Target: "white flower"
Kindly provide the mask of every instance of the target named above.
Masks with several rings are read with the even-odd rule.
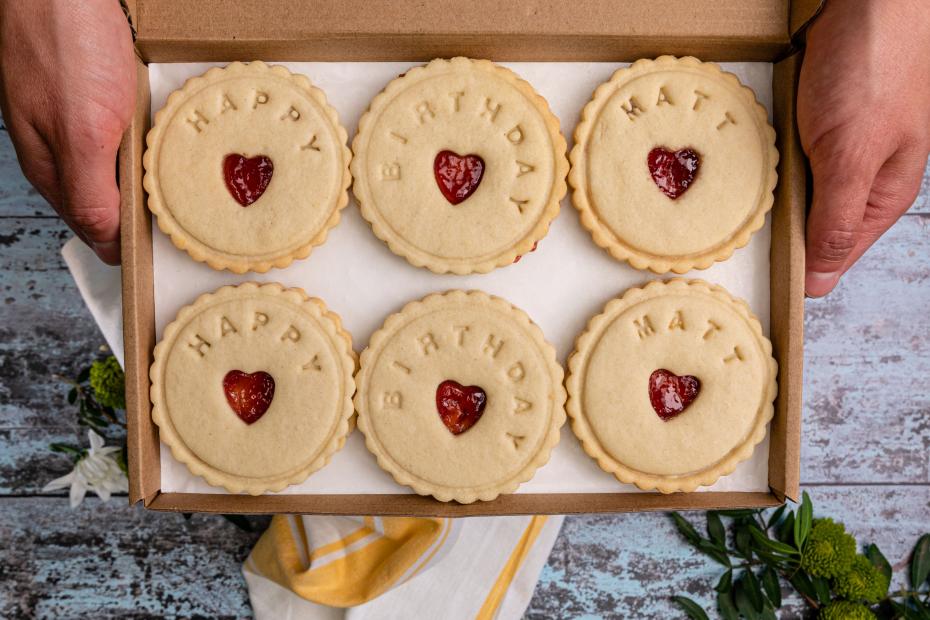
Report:
[[[77,462],[72,472],[45,485],[43,492],[58,490],[70,486],[70,505],[72,509],[81,504],[88,489],[92,490],[104,501],[108,501],[113,492],[128,492],[128,480],[112,454],[121,451],[120,447],[104,447],[104,439],[93,430],[89,430],[90,449]]]

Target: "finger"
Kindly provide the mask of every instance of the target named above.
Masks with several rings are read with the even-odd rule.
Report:
[[[61,185],[63,215],[75,228],[100,258],[108,264],[118,264],[120,259],[119,228],[120,199],[116,178],[116,158],[120,138],[123,128],[106,119],[85,118],[76,123],[70,123],[62,134],[58,150],[57,161]]]
[[[805,287],[807,295],[815,297],[823,296],[835,287],[851,252],[856,246],[857,232],[863,219],[870,190],[879,168],[891,153],[877,156],[873,149],[880,140],[870,140],[848,127],[839,126],[827,132],[812,144],[809,151],[814,188],[812,205],[807,222],[806,249],[806,274]]]
[[[12,123],[7,125],[14,143],[17,156],[21,162],[24,176],[49,203],[78,237],[88,246],[92,245],[82,227],[75,223],[63,208],[57,163],[46,141],[31,124]]]
[[[12,118],[5,117],[7,127],[25,178],[30,182],[43,198],[47,201],[57,210],[60,204],[60,192],[58,174],[55,161],[47,143],[31,124]]]
[[[83,230],[72,221],[62,207],[60,184],[56,161],[47,142],[31,124],[14,120],[7,120],[7,128],[11,136],[24,176],[55,210],[78,237],[86,244],[90,243]]]
[[[898,150],[880,169],[873,184],[864,216],[858,232],[856,245],[851,252],[843,269],[844,273],[909,209],[918,195],[927,161],[926,149],[912,148]]]

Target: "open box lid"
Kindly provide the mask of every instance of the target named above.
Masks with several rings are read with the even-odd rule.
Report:
[[[278,60],[414,60],[437,56],[463,55],[524,60],[618,60],[688,52],[708,60],[774,60],[791,49],[791,40],[819,11],[824,0],[628,0],[619,3],[612,0],[537,0],[509,3],[492,0],[471,0],[465,3],[400,0],[373,8],[369,0],[241,0],[233,4],[222,0],[128,0],[139,54],[144,62],[271,59]],[[494,54],[483,52],[493,38]]]

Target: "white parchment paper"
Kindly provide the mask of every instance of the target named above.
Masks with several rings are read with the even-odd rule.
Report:
[[[201,294],[222,286],[247,281],[275,281],[302,288],[325,301],[341,317],[359,352],[386,317],[408,302],[434,292],[456,288],[479,289],[503,297],[527,312],[554,345],[563,365],[576,337],[591,316],[600,312],[606,302],[632,286],[640,286],[657,276],[616,261],[594,244],[566,196],[561,212],[537,250],[514,265],[475,276],[438,275],[409,265],[375,237],[351,200],[339,224],[309,258],[280,271],[240,275],[216,271],[191,259],[153,225],[153,259],[157,338],[179,310]],[[419,63],[278,63],[306,76],[326,93],[351,137],[370,100],[393,78]],[[506,63],[548,100],[571,147],[571,135],[581,111],[596,87],[624,63]],[[301,484],[286,488],[285,494],[370,494],[411,492],[381,470],[356,431],[330,464]],[[567,424],[549,462],[518,493],[565,493],[638,492],[634,486],[621,484],[585,454]],[[748,301],[768,335],[770,222],[730,259],[707,270],[686,274],[715,282]],[[768,437],[749,459],[706,491],[768,491]],[[154,63],[149,68],[153,112],[162,107],[169,93],[180,87],[187,78],[201,74],[216,63]],[[161,486],[163,492],[226,493],[192,474],[161,445]],[[768,63],[722,63],[751,87],[772,115],[772,65]]]

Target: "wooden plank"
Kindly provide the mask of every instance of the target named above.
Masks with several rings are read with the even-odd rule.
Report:
[[[668,517],[662,514],[579,516],[567,519],[538,584],[526,618],[538,619],[579,617],[632,618],[676,618],[684,616],[669,600],[672,595],[683,594],[692,597],[709,611],[714,609],[714,584],[723,570],[709,558],[691,551],[682,540]],[[861,487],[825,487],[810,490],[817,515],[831,516],[845,523],[861,544],[875,542],[898,571],[894,583],[904,584],[901,569],[917,537],[929,529],[927,515],[930,511],[930,486],[898,487],[865,486]],[[779,617],[800,617],[804,607],[798,598],[791,598]],[[703,532],[705,525],[699,514],[687,514],[688,518]]]
[[[67,389],[58,376],[74,377],[104,341],[82,300],[60,255],[59,248],[71,235],[63,223],[54,218],[0,218],[0,226],[10,233],[0,238],[0,380],[0,428],[70,427],[74,421],[65,399]]]
[[[0,538],[17,543],[0,545],[0,564],[3,576],[0,580],[0,618],[192,617],[249,617],[251,613],[240,566],[259,535],[243,532],[218,516],[193,516],[189,522],[182,515],[149,513],[138,507],[129,507],[120,498],[105,504],[92,497],[76,511],[71,511],[65,499],[24,498],[0,500]],[[267,518],[253,518],[259,532],[265,528]]]
[[[0,497],[39,495],[43,486],[50,481],[66,474],[72,469],[73,463],[67,455],[52,452],[48,446],[52,443],[65,443],[84,447],[88,446],[87,430],[83,429],[72,423],[72,427],[52,428],[34,428],[0,429],[0,444],[9,447],[0,451]],[[107,445],[119,445],[114,431],[114,438],[107,441]],[[66,496],[68,492],[56,492],[57,496]],[[69,417],[62,421],[70,421]]]
[[[6,567],[0,585],[0,617],[90,617],[148,614],[159,616],[248,616],[249,610],[239,566],[256,538],[229,525],[219,517],[197,515],[189,523],[177,514],[148,513],[115,500],[105,505],[92,497],[73,513],[63,498],[25,498],[0,500],[0,536],[18,543],[0,548],[0,565]],[[618,618],[680,616],[667,599],[673,594],[686,593],[710,608],[718,569],[710,560],[693,553],[678,536],[666,514],[648,514],[569,517],[538,584],[527,618],[576,617],[582,615]],[[817,513],[843,520],[862,543],[876,542],[899,572],[914,541],[927,526],[925,517],[930,507],[930,486],[896,487],[838,487],[811,488]],[[801,611],[800,602],[793,599],[784,617],[793,617]],[[703,530],[699,514],[688,514],[688,518]],[[252,518],[261,529],[267,520]]]
[[[930,392],[918,387],[930,373],[930,319],[926,313],[930,303],[930,216],[908,216],[901,219],[843,279],[836,291],[822,300],[807,300],[806,309],[805,394],[802,476],[803,482],[930,482]]]
[[[23,276],[17,284],[25,284],[27,288],[33,285],[37,274],[53,271],[68,271],[58,249],[73,235],[67,227],[56,217],[5,217],[0,220],[2,231],[0,238],[0,271],[7,277],[15,272]],[[4,293],[14,290],[3,288]]]

